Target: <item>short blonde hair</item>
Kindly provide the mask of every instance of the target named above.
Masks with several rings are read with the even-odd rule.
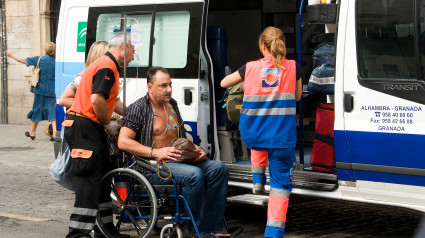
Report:
[[[87,58],[85,65],[86,68],[97,59],[105,54],[108,50],[108,42],[103,40],[99,40],[101,41],[97,41],[91,45],[90,49],[88,53]]]
[[[45,42],[44,49],[46,53],[47,54],[53,57],[55,57],[56,46],[55,43],[51,42],[47,42],[46,44]]]
[[[282,67],[283,60],[286,56],[285,36],[281,30],[275,27],[266,27],[268,28],[264,29],[259,38],[259,45],[261,52],[263,43],[266,48],[272,55],[274,65],[278,68]]]

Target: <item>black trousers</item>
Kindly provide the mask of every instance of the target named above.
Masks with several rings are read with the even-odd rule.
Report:
[[[103,175],[110,171],[112,167],[108,150],[107,140],[107,136],[102,126],[86,118],[73,115],[68,115],[64,123],[65,131],[65,137],[71,150],[72,172],[71,180],[75,191],[75,201],[73,211],[70,217],[69,232],[67,237],[90,237],[89,234],[94,227],[98,210],[102,219],[105,223],[112,222],[112,206],[109,186],[101,183]]]

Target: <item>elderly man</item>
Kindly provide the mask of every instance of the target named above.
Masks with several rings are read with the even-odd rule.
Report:
[[[99,205],[107,208],[107,204],[111,204],[110,189],[101,185],[102,176],[112,169],[109,159],[109,154],[107,144],[107,133],[114,136],[118,135],[119,126],[110,121],[116,103],[119,90],[119,68],[133,59],[134,47],[130,42],[130,35],[127,33],[127,42],[124,41],[126,33],[120,32],[109,41],[109,49],[107,53],[92,63],[81,75],[81,80],[71,108],[67,111],[68,115],[63,124],[65,128],[65,137],[71,150],[72,170],[71,180],[75,191],[75,204],[70,220],[68,237],[90,237],[90,233],[94,227]],[[102,219],[112,221],[112,209],[99,210]],[[95,227],[95,237],[104,237]],[[124,44],[127,44],[127,50],[124,54]]]
[[[200,154],[193,164],[184,164],[175,162],[180,156],[182,152],[172,147],[167,147],[175,138],[186,137],[182,119],[176,102],[172,97],[172,82],[166,69],[159,67],[152,67],[147,74],[148,94],[130,105],[126,110],[126,114],[120,133],[118,143],[119,148],[147,159],[154,159],[158,161],[171,160],[168,164],[177,183],[182,186],[182,194],[187,200],[201,234],[213,233],[221,235],[226,200],[228,176],[227,168],[223,163],[207,159],[204,150],[196,145],[196,151]],[[155,174],[146,174],[145,177],[154,184],[165,184],[171,182],[163,180]],[[189,233],[195,234],[193,226],[189,224]]]

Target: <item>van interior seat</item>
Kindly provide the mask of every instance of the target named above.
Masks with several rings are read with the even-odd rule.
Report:
[[[207,43],[208,51],[211,57],[213,65],[214,79],[215,102],[216,106],[216,114],[217,126],[225,126],[226,116],[226,110],[227,109],[223,108],[224,102],[223,100],[225,95],[226,89],[222,88],[220,85],[221,80],[225,77],[225,69],[228,65],[227,56],[228,41],[226,32],[224,28],[220,26],[208,26],[207,31]]]
[[[398,40],[395,35],[383,30],[379,35],[368,33],[368,38],[360,39],[360,52],[364,62],[364,66],[367,71],[367,78],[385,78],[402,79],[411,78],[408,62],[406,62],[406,57],[410,58],[407,53],[403,52],[402,48]]]

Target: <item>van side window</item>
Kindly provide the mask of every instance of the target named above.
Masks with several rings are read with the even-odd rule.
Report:
[[[412,0],[408,1],[381,1],[359,0],[357,12],[357,36],[358,48],[359,74],[362,79],[412,80],[417,78],[414,47],[414,31],[413,24],[415,19],[414,14],[414,6]]]
[[[169,11],[165,12],[156,12],[154,36],[152,63],[154,65],[160,65],[166,68],[184,68],[186,65],[187,57],[190,15],[188,11]],[[148,14],[138,15],[128,15],[127,26],[128,32],[133,24],[138,24],[142,25],[142,44],[136,47],[136,53],[133,60],[128,67],[147,67],[149,62],[149,51],[151,35],[152,14]],[[114,34],[120,31],[120,20],[116,20],[112,21],[112,18],[120,18],[122,13],[114,13],[110,14],[100,14],[97,22],[96,37],[96,41],[101,40],[108,40],[112,38]]]
[[[121,15],[120,13],[114,13],[110,14],[100,14],[97,21],[96,37],[96,41],[102,40],[109,41],[116,33],[120,31],[120,21],[118,20],[111,20],[115,18],[118,19],[122,16]]]
[[[184,68],[186,65],[187,57],[190,14],[186,11],[169,11],[165,12],[156,12],[154,36],[152,63],[154,65],[160,65],[166,68]],[[142,36],[142,41],[146,41],[139,46],[133,62],[128,66],[132,67],[140,66],[147,66],[149,58],[149,52],[151,17],[150,15],[131,15],[132,18],[140,19],[138,23],[142,25],[144,34]],[[136,22],[133,21],[128,21],[128,29]]]
[[[148,69],[153,66],[161,66],[167,68],[171,75],[176,78],[199,78],[199,72],[200,61],[199,52],[201,48],[200,41],[202,30],[204,2],[189,2],[181,3],[143,4],[113,6],[89,7],[89,12],[87,21],[86,56],[89,48],[95,41],[102,40],[108,41],[118,32],[125,29],[130,32],[132,25],[139,25],[135,27],[141,34],[141,44],[136,45],[136,50],[133,61],[129,63],[126,71],[127,77],[145,77]],[[124,16],[126,16],[126,26],[124,26]]]

